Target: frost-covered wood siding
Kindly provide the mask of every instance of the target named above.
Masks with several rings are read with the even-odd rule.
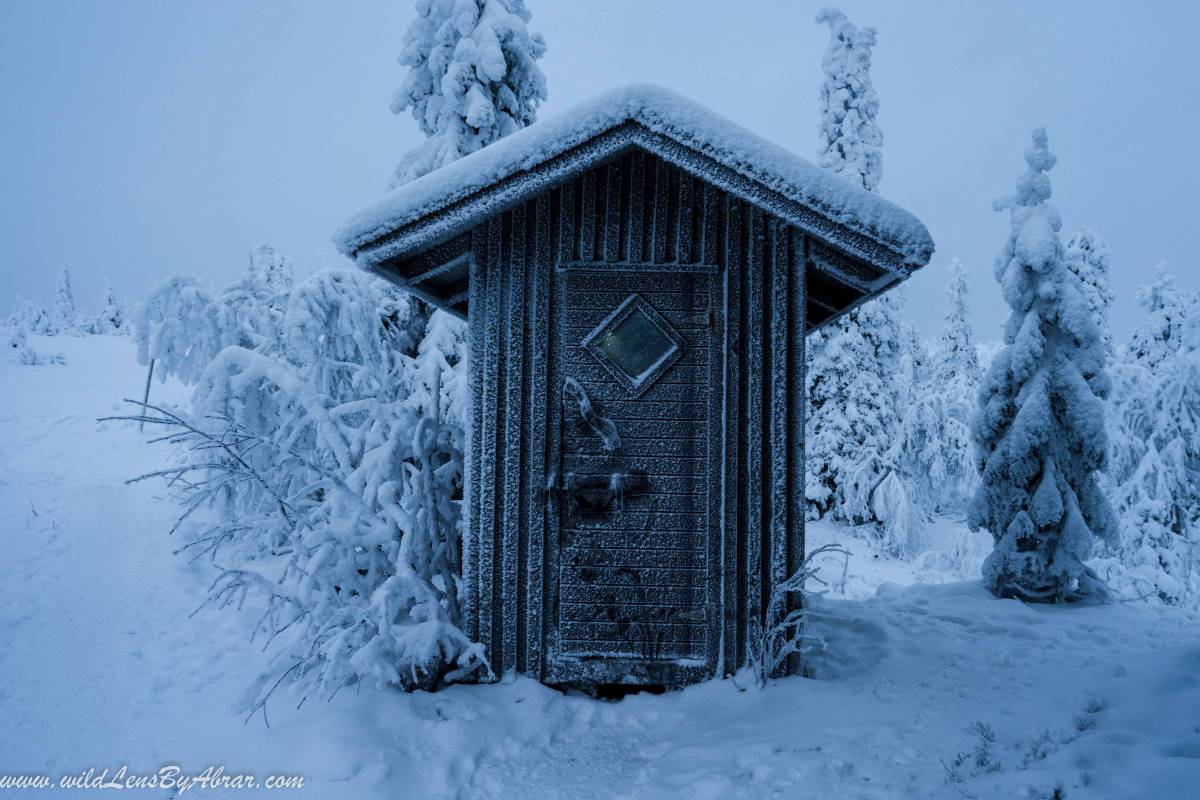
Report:
[[[761,619],[772,585],[797,568],[803,557],[803,378],[807,272],[814,270],[808,237],[774,217],[656,157],[636,150],[586,171],[546,193],[483,222],[436,257],[468,267],[473,409],[471,421],[465,552],[468,633],[484,642],[495,671],[513,669],[551,681],[681,683],[708,675],[731,672],[746,660],[753,623]],[[702,593],[706,617],[702,651],[690,632],[678,649],[643,658],[576,659],[562,643],[558,582],[562,574],[562,492],[556,490],[564,458],[562,382],[565,365],[582,370],[587,352],[572,352],[572,336],[557,339],[552,325],[562,311],[563,275],[637,274],[636,282],[687,268],[711,282],[713,301],[696,323],[713,330],[704,365],[681,363],[677,369],[711,372],[712,409],[704,408],[705,432],[714,441],[705,469],[687,477],[712,524],[692,558],[704,577],[688,587],[687,606]],[[681,605],[665,577],[656,587],[652,568],[641,590],[666,605]],[[666,381],[662,399],[645,398],[651,413],[675,391]],[[675,402],[705,404],[691,391]],[[622,291],[598,287],[614,302]],[[664,425],[687,426],[686,419],[665,419]],[[664,460],[671,445],[659,444]],[[650,552],[630,558],[653,559]]]

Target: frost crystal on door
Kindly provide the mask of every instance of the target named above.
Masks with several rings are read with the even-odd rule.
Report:
[[[581,341],[580,345],[587,350],[636,397],[641,394],[670,368],[683,354],[683,339],[657,311],[638,294],[631,294]]]

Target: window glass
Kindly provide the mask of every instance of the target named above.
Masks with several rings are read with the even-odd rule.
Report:
[[[626,318],[602,335],[599,342],[601,350],[636,384],[665,357],[675,350],[676,345],[640,308],[636,308]]]

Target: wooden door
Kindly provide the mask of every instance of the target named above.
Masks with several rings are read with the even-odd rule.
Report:
[[[557,338],[552,359],[551,402],[559,404],[551,424],[558,429],[548,471],[554,533],[550,558],[549,675],[552,679],[621,682],[676,683],[713,671],[718,649],[720,490],[719,432],[723,399],[718,276],[715,270],[702,266],[583,265],[560,268],[554,300]]]

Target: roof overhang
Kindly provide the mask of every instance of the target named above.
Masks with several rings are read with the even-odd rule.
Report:
[[[465,318],[469,254],[464,235],[483,220],[516,207],[589,170],[638,148],[775,216],[807,234],[815,243],[809,250],[807,271],[814,328],[903,280],[930,259],[934,246],[925,228],[908,212],[761,139],[703,108],[661,89],[641,89],[643,102],[686,103],[683,113],[668,119],[636,109],[609,116],[601,126],[578,110],[534,125],[394,191],[346,225],[337,238],[339,248],[363,268],[395,282],[429,302]],[[735,137],[749,154],[718,146],[721,135]],[[690,121],[710,136],[694,135],[682,126]],[[567,135],[581,126],[586,137]],[[555,149],[546,142],[572,145]],[[586,118],[572,127],[573,116]],[[603,98],[590,104],[603,109]]]

